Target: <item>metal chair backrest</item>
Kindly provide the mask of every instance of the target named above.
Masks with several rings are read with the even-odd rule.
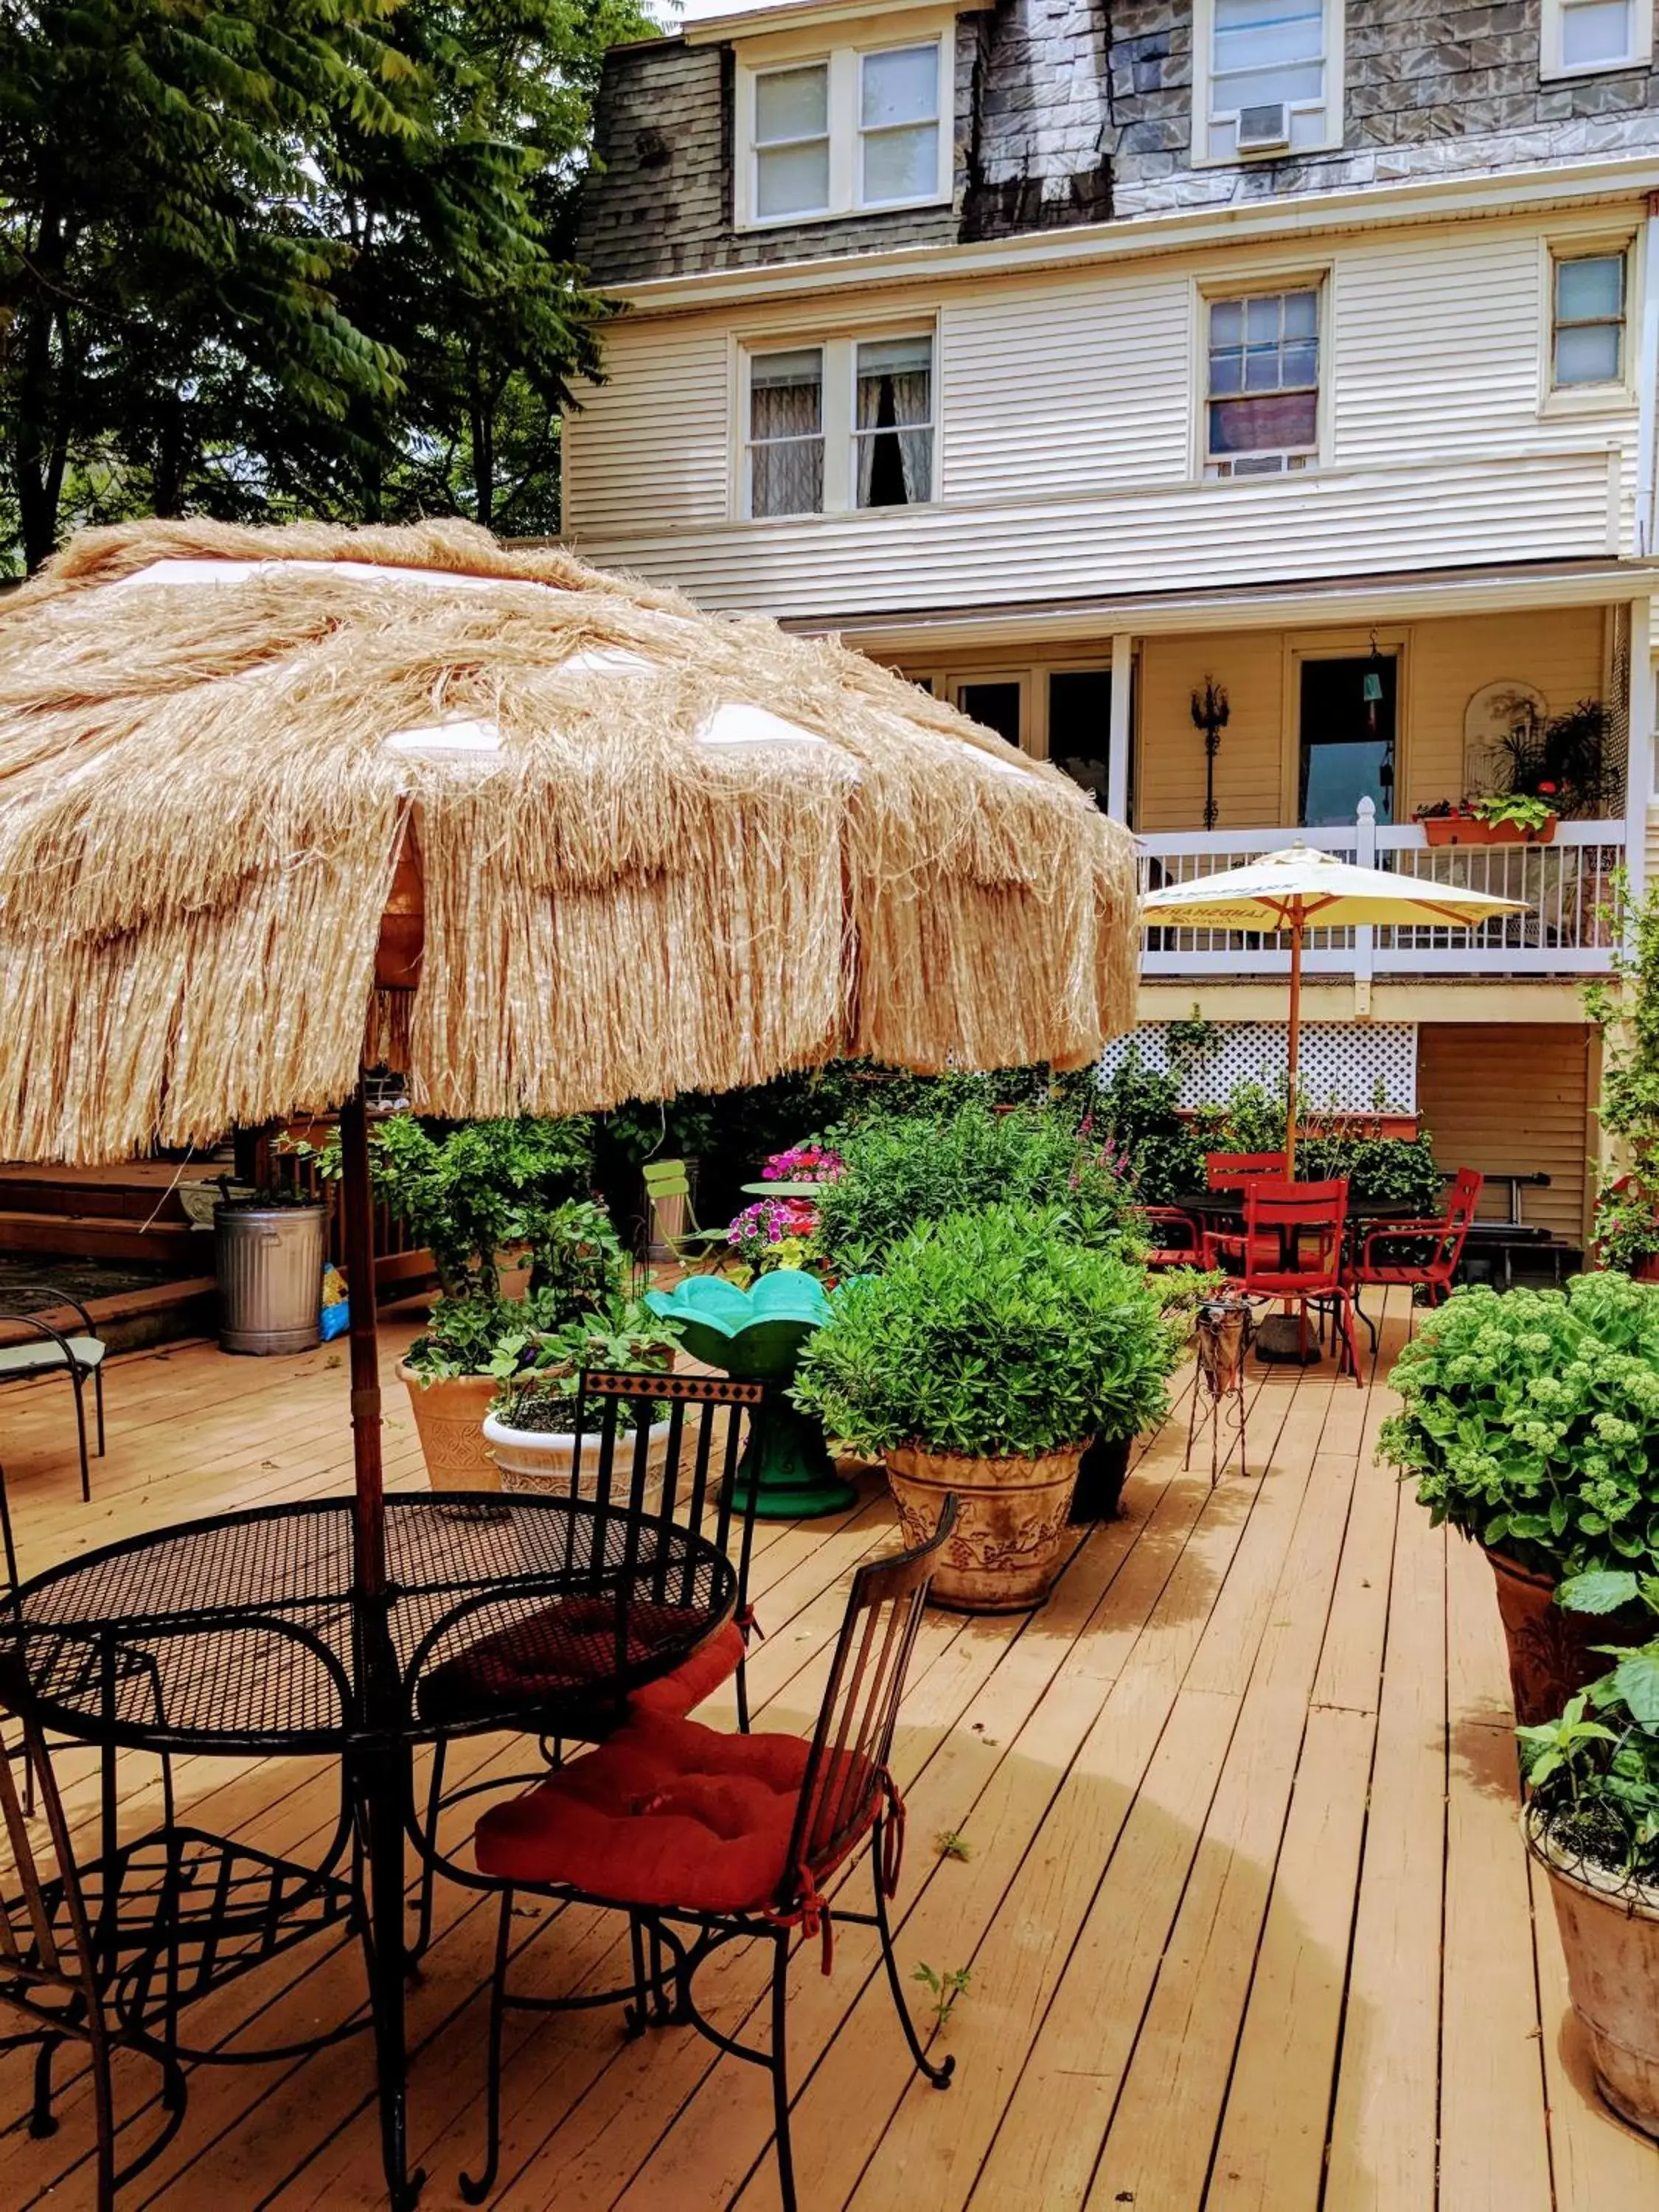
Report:
[[[1480,1171],[1466,1168],[1459,1170],[1449,1194],[1446,1216],[1427,1271],[1427,1279],[1436,1284],[1449,1283],[1460,1262],[1470,1226],[1474,1218],[1486,1180]]]
[[[689,1173],[684,1159],[651,1161],[645,1164],[642,1172],[647,1195],[653,1200],[663,1198],[690,1198]]]
[[[1285,1182],[1256,1178],[1244,1187],[1246,1270],[1244,1279],[1247,1290],[1260,1282],[1293,1295],[1339,1289],[1350,1189],[1346,1178],[1316,1183]]]
[[[905,1678],[936,1560],[956,1526],[957,1503],[951,1496],[933,1537],[919,1546],[860,1567],[855,1575],[808,1759],[791,1839],[782,1895],[785,1904],[794,1904],[802,1887],[832,1869],[867,1829],[876,1800],[889,1788],[887,1770]]]
[[[1217,1152],[1206,1156],[1207,1187],[1212,1192],[1248,1188],[1252,1182],[1260,1178],[1283,1180],[1286,1169],[1286,1156],[1282,1152],[1261,1153],[1236,1153]]]
[[[0,1821],[8,1844],[10,1868],[0,1867],[0,2001],[33,2018],[62,2026],[62,2003],[30,2001],[32,1990],[78,1998],[93,2019],[101,2018],[101,2002],[94,1972],[90,1925],[60,1797],[39,1723],[22,1656],[15,1644],[0,1648]],[[54,1886],[62,1905],[55,1914],[48,1900],[48,1885],[19,1796],[15,1769],[32,1771],[56,1867]]]
[[[750,1484],[741,1508],[735,1502],[737,1471],[748,1433],[760,1413],[764,1394],[762,1384],[725,1377],[634,1370],[589,1370],[580,1377],[571,1457],[571,1496],[590,1499],[597,1507],[592,1565],[597,1582],[618,1559],[629,1577],[639,1560],[641,1538],[650,1529],[676,1526],[702,1534],[730,1556],[736,1522],[738,1613],[745,1608],[758,1485]],[[668,1549],[659,1545],[651,1596],[662,1602],[676,1601]],[[654,1438],[653,1413],[666,1402],[666,1436]]]

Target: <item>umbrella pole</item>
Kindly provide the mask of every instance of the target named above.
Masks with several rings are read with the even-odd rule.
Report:
[[[386,1588],[386,1530],[381,1442],[381,1400],[373,1243],[373,1197],[368,1155],[367,1115],[361,1079],[340,1114],[344,1255],[349,1299],[350,1402],[355,1468],[354,1585],[358,1596],[381,1597]]]
[[[1295,1180],[1304,924],[1298,909],[1291,933],[1290,1006],[1287,1048],[1288,1082],[1285,1144],[1285,1180]]]

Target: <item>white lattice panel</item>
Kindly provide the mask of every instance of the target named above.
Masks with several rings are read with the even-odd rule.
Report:
[[[1417,1110],[1417,1028],[1413,1024],[1310,1023],[1303,1026],[1300,1046],[1301,1089],[1313,1109],[1363,1114],[1384,1107],[1395,1115],[1411,1115]],[[1287,1066],[1287,1024],[1216,1023],[1212,1042],[1200,1053],[1176,1051],[1182,1071],[1181,1103],[1187,1108],[1224,1104],[1236,1085],[1246,1080],[1271,1085],[1283,1079]],[[1146,1024],[1108,1048],[1101,1066],[1108,1076],[1120,1066],[1132,1042],[1138,1046],[1144,1066],[1162,1073],[1171,1065],[1167,1024]]]

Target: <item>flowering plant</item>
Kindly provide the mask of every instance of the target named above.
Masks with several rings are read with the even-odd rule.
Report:
[[[1418,1495],[1433,1518],[1553,1577],[1659,1562],[1659,1289],[1608,1272],[1576,1278],[1565,1291],[1460,1290],[1401,1352],[1391,1379],[1405,1406],[1381,1431],[1380,1453],[1418,1480]]]
[[[819,1219],[817,1206],[807,1200],[779,1198],[757,1200],[737,1216],[727,1231],[727,1239],[742,1261],[760,1273],[784,1266],[799,1267],[805,1265]]]
[[[761,1175],[763,1181],[833,1181],[842,1173],[844,1164],[840,1154],[830,1148],[808,1141],[787,1149],[767,1158]]]

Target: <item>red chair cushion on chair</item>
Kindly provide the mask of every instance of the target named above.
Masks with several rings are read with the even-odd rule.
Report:
[[[742,1631],[734,1620],[723,1626],[714,1637],[672,1670],[633,1692],[628,1700],[630,1716],[651,1715],[672,1718],[683,1717],[736,1675],[745,1653]]]
[[[579,1695],[586,1687],[602,1692],[615,1676],[617,1652],[616,1604],[609,1596],[566,1598],[486,1635],[434,1668],[419,1685],[418,1708],[425,1719],[465,1718],[496,1711],[522,1711]],[[665,1603],[635,1601],[627,1610],[624,1664],[642,1665],[654,1651],[684,1643],[689,1623],[687,1609]],[[702,1656],[700,1651],[681,1665],[693,1667]],[[722,1672],[709,1688],[726,1678]]]
[[[780,1891],[811,1747],[804,1739],[781,1735],[730,1735],[691,1721],[646,1717],[633,1721],[597,1749],[559,1769],[525,1796],[484,1814],[474,1834],[479,1871],[499,1879],[575,1888],[619,1904],[654,1905],[718,1912],[757,1909]]]

